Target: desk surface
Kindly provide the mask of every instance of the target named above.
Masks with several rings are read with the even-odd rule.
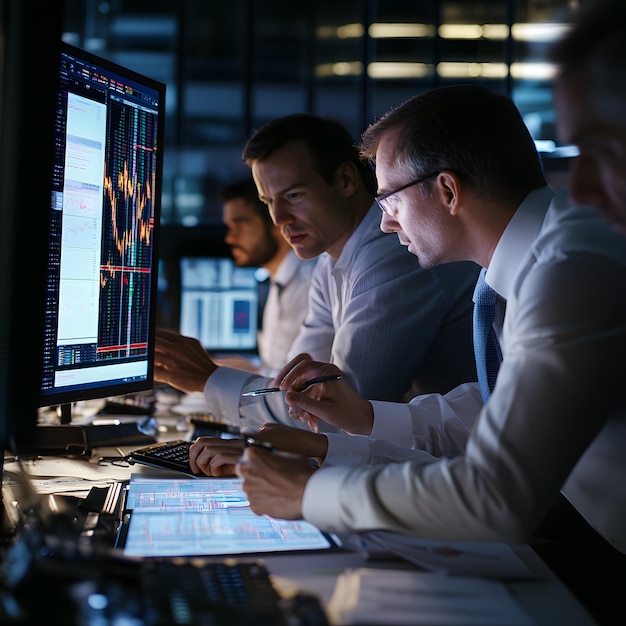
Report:
[[[269,555],[263,559],[275,581],[278,590],[287,593],[298,590],[316,594],[327,607],[339,575],[347,569],[363,567],[374,567],[382,570],[395,568],[404,569],[414,567],[402,561],[368,561],[365,556],[357,552],[346,551],[328,553]],[[588,626],[596,623],[576,599],[528,545],[514,548],[517,554],[533,572],[539,574],[539,579],[506,583],[509,590],[534,624],[550,626],[556,623],[565,623],[576,626]],[[91,459],[72,459],[46,458],[26,464],[40,492],[50,493],[71,492],[75,495],[86,495],[92,486],[128,479],[131,473],[140,473],[147,476],[154,475],[162,478],[169,473],[142,466],[120,467],[108,463],[98,464],[95,460],[100,456],[109,456],[121,451],[97,450]],[[4,466],[7,471],[12,470],[10,461]],[[392,613],[386,623],[394,624]]]
[[[563,584],[553,574],[529,546],[516,548],[517,553],[533,571],[541,575],[541,579],[507,583],[507,586],[522,608],[536,625],[554,626],[556,624],[567,624],[571,626],[590,626],[596,623]],[[301,590],[306,590],[317,595],[327,607],[334,590],[337,578],[346,568],[375,567],[382,570],[397,567],[403,568],[402,564],[390,562],[373,564],[367,563],[361,555],[353,552],[349,553],[288,555],[284,556],[274,555],[266,557],[265,562],[270,572],[278,578],[278,585],[284,585],[286,591],[291,591],[291,585]],[[393,624],[393,615],[390,613],[387,623]]]

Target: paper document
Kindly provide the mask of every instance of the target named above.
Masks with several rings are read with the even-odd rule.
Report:
[[[496,542],[457,542],[430,540],[408,535],[386,531],[373,531],[359,535],[363,549],[371,555],[390,553],[424,569],[434,572],[460,576],[462,575],[503,580],[537,578],[536,574],[519,557],[509,544]]]
[[[396,570],[359,568],[354,570],[348,570],[338,577],[334,592],[328,606],[329,619],[335,625],[372,624],[394,626],[474,626],[529,626],[533,623],[509,592],[505,584],[501,582],[467,577],[451,577],[430,573]]]

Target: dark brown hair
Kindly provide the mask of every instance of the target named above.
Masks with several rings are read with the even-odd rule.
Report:
[[[358,150],[348,130],[337,121],[309,114],[298,113],[275,119],[267,123],[253,134],[245,145],[242,156],[243,161],[249,165],[256,161],[262,161],[284,145],[293,142],[299,142],[305,145],[312,156],[316,169],[328,184],[332,184],[337,168],[345,162],[353,163],[360,174],[365,186],[372,196],[376,193],[376,178],[367,163],[360,159]]]

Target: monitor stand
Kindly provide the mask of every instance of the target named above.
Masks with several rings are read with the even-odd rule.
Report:
[[[58,405],[57,410],[57,414],[59,418],[61,424],[71,424],[71,413],[72,407],[71,403],[66,403],[64,404]]]
[[[71,419],[66,422],[62,419],[59,425],[43,424],[36,426],[33,444],[21,449],[21,453],[42,456],[90,456],[94,448],[105,447],[142,447],[156,443],[158,431],[156,420],[150,416],[146,416],[143,420],[105,424],[72,424]]]

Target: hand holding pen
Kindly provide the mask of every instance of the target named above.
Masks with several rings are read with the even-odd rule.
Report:
[[[304,423],[313,431],[319,431],[318,421],[322,421],[352,434],[370,435],[372,430],[374,417],[372,404],[367,400],[360,397],[345,376],[341,379],[342,373],[336,365],[312,360],[308,354],[300,354],[284,367],[274,379],[286,392],[284,398],[289,407],[289,416]],[[334,375],[336,382],[316,385],[301,391],[304,384],[307,380]]]
[[[340,374],[333,375],[321,376],[307,380],[304,384],[298,391],[303,391],[314,384],[339,380],[343,377]],[[242,393],[242,396],[258,396],[283,391],[278,387],[271,387],[267,388],[263,388],[249,391]]]

